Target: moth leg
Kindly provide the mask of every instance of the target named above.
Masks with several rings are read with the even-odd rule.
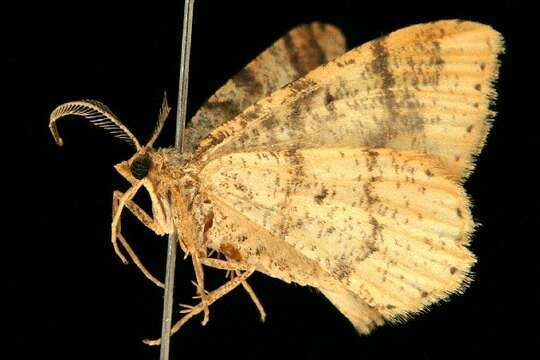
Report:
[[[193,231],[191,222],[187,221],[182,221],[177,218],[176,221],[179,226],[176,231],[181,235],[181,242],[182,249],[185,249],[186,254],[191,255],[193,265],[197,284],[197,291],[201,298],[201,302],[204,307],[204,317],[202,323],[204,325],[209,321],[209,311],[206,298],[207,296],[204,287],[204,274],[202,265],[200,261],[201,256],[193,239]],[[175,211],[175,214],[181,218],[188,219],[190,215],[187,207],[185,198],[181,192],[175,189],[171,189],[172,201],[178,211]]]
[[[240,270],[246,271],[251,268],[244,265],[222,260],[218,259],[210,258],[201,258],[201,264],[214,268],[223,270],[232,271],[238,276],[240,276]],[[260,314],[261,321],[264,322],[266,318],[266,314],[263,306],[253,290],[246,280],[241,283],[243,287],[249,295],[257,308]]]
[[[258,298],[254,291],[248,283],[246,279],[245,281],[242,282],[243,289],[244,288],[259,311],[260,317],[261,322],[264,322],[266,318],[266,313],[262,304]],[[240,276],[241,273],[237,270],[235,270],[236,276]]]
[[[125,205],[136,218],[147,227],[159,235],[161,235],[165,232],[159,227],[159,224],[138,205],[132,200],[128,200],[130,201],[126,201]],[[124,194],[120,191],[116,190],[113,194],[113,198],[120,199]],[[178,241],[179,244],[183,252],[186,254],[188,253],[186,247],[182,241]]]
[[[204,286],[204,273],[201,262],[201,258],[198,256],[197,252],[192,252],[191,254],[193,266],[195,271],[195,276],[197,281],[196,288],[197,286],[197,291],[201,299],[201,302],[204,306],[204,317],[201,325],[206,325],[209,319],[209,311],[208,306],[210,305],[208,302],[206,289],[205,291]]]
[[[187,308],[181,311],[186,314],[171,328],[171,335],[177,332],[189,319],[203,311],[209,305],[210,305],[222,297],[247,280],[247,278],[255,272],[255,268],[253,267],[221,286],[217,289],[207,294],[207,304],[201,302],[195,306],[183,305]],[[148,345],[160,345],[161,339],[150,340],[146,339],[142,341]]]
[[[252,266],[248,266],[219,259],[211,258],[201,258],[200,260],[201,264],[217,269],[224,270],[241,270],[246,271],[252,268]]]
[[[158,234],[162,233],[161,229],[151,216],[150,216],[132,200],[125,201],[125,206],[129,209],[132,214],[147,227],[153,231]],[[119,201],[125,194],[117,190],[113,192],[113,213],[116,209]]]
[[[116,235],[117,238],[125,249],[134,263],[148,279],[158,286],[163,288],[164,284],[155,277],[147,270],[121,233],[121,222],[118,220]],[[153,225],[153,220],[137,205],[131,200],[127,200],[125,205],[143,224],[155,231],[151,225]],[[113,191],[113,214],[116,214],[120,200],[125,194],[119,191]],[[124,264],[129,263],[120,250],[114,241],[114,246],[116,254],[118,255]]]

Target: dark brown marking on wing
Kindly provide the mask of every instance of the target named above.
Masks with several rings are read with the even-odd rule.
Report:
[[[328,194],[328,190],[323,186],[320,193],[314,196],[314,199],[316,203],[320,205],[327,196]]]
[[[418,48],[418,52],[425,52],[427,60],[435,70],[433,73],[423,73],[420,68],[424,62],[416,60],[411,57],[404,60],[409,67],[411,76],[404,84],[399,83],[399,97],[396,93],[398,86],[390,64],[391,56],[386,46],[384,36],[372,42],[371,47],[373,57],[368,70],[380,78],[379,86],[381,93],[380,101],[386,110],[387,115],[379,120],[379,128],[371,137],[371,147],[383,147],[398,134],[405,132],[417,132],[424,127],[425,121],[420,114],[421,104],[414,95],[419,86],[438,85],[440,73],[444,63],[441,54],[440,46],[434,34],[429,39],[428,45],[419,40],[411,45]]]
[[[343,258],[340,258],[336,259],[335,264],[333,267],[332,272],[336,277],[338,280],[347,283],[349,283],[349,279],[352,274],[354,270],[353,266],[347,261]]]
[[[370,219],[369,222],[372,227],[371,241],[367,241],[367,245],[370,252],[371,253],[377,250],[377,246],[378,240],[382,241],[382,233],[383,225],[382,225],[377,221],[375,217],[370,215]]]
[[[366,204],[367,202],[367,207],[369,208],[374,204],[379,201],[379,200],[378,196],[374,193],[374,188],[373,183],[372,185],[373,180],[370,180],[363,185],[363,189],[365,200]]]
[[[290,216],[286,213],[286,209],[290,208],[291,195],[295,193],[302,184],[305,176],[304,168],[305,158],[299,150],[292,148],[285,152],[286,159],[291,166],[291,178],[287,182],[285,186],[285,194],[283,202],[279,206],[280,209],[285,210],[281,215],[279,227],[280,236],[284,237],[288,235],[290,228],[294,226]]]
[[[299,39],[297,39],[300,44],[295,44],[295,38],[289,33],[284,38],[284,43],[285,49],[289,57],[289,61],[299,76],[303,76],[316,67],[327,62],[326,55],[325,53],[319,44],[311,26],[302,26],[298,32]]]
[[[341,34],[335,29],[329,29],[323,25],[315,23],[310,25],[304,25],[294,29],[275,43],[234,76],[207,101],[195,115],[187,125],[185,149],[187,153],[192,152],[203,139],[207,138],[208,134],[226,122],[233,119],[258,100],[302,76],[343,51],[340,46],[343,41]],[[337,46],[325,46],[330,40],[329,36],[336,36]],[[284,71],[272,71],[272,67],[279,64],[283,65]],[[205,144],[205,148],[197,153],[201,154],[207,148]],[[247,121],[254,119],[244,116]],[[294,64],[289,61],[292,57]]]
[[[372,150],[366,150],[365,153],[367,154],[366,161],[366,166],[369,172],[372,172],[375,166],[377,166],[377,158],[379,155],[380,154],[376,151]]]
[[[244,68],[233,77],[232,80],[237,87],[245,90],[252,97],[258,97],[263,95],[263,86],[257,80],[255,76],[251,70],[248,67]]]
[[[288,158],[289,162],[293,167],[293,174],[298,178],[304,176],[304,162],[305,160],[303,156],[299,150],[292,148],[294,149],[290,149],[285,152],[287,158]],[[298,179],[296,180],[300,180],[302,179]]]
[[[372,136],[373,141],[372,146],[381,147],[385,145],[390,139],[396,136],[397,132],[397,126],[400,115],[397,109],[397,103],[393,88],[395,84],[395,79],[389,69],[389,54],[387,49],[384,44],[384,37],[373,41],[371,48],[373,55],[373,59],[371,63],[371,71],[382,79],[380,87],[382,92],[382,96],[381,101],[385,108],[388,114],[388,118],[381,122],[378,134]]]
[[[229,243],[222,243],[220,247],[220,252],[226,255],[227,258],[239,262],[241,262],[243,257],[242,256],[238,249],[233,245]]]
[[[202,106],[209,110],[218,112],[220,113],[229,120],[235,117],[240,111],[236,102],[232,100],[225,100],[221,101],[214,98],[213,97]]]
[[[208,231],[212,228],[213,224],[214,215],[213,211],[210,211],[207,215],[205,221],[203,229],[203,237],[204,243],[206,243],[208,239],[207,237],[208,235]]]
[[[393,75],[389,69],[389,54],[384,42],[384,37],[373,41],[371,48],[374,57],[371,63],[371,68],[373,72],[379,76],[382,80],[381,91],[382,89],[384,95],[383,102],[392,119],[396,119],[400,116],[397,112],[397,105],[395,95],[393,91],[393,88],[395,84],[395,80]]]
[[[289,120],[289,127],[296,130],[303,131],[305,128],[304,114],[308,113],[322,89],[317,87],[313,87],[313,88],[304,90],[294,99],[290,105]]]
[[[335,99],[333,95],[331,94],[330,93],[328,89],[327,89],[325,94],[324,101],[324,105],[325,107],[329,113],[333,113],[335,110],[335,106],[334,101]]]
[[[284,43],[286,51],[289,57],[289,60],[291,64],[295,70],[299,75],[304,73],[304,68],[303,64],[301,64],[300,58],[298,52],[298,50],[295,45],[292,37],[289,33],[284,38]]]
[[[314,59],[313,65],[310,70],[322,64],[325,64],[328,60],[324,51],[318,42],[317,38],[314,33],[312,26],[307,26],[307,30],[308,38],[307,38],[309,46],[308,48],[312,54],[307,55]]]

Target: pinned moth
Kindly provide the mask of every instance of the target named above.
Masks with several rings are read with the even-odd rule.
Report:
[[[179,232],[181,249],[192,259],[200,304],[186,308],[184,317],[173,327],[173,333],[195,314],[204,313],[203,324],[209,319],[209,305],[233,289],[242,285],[256,304],[264,321],[265,313],[247,279],[255,270],[290,283],[318,288],[350,321],[361,335],[384,323],[401,321],[454,293],[461,293],[471,280],[471,268],[477,259],[468,247],[474,227],[469,201],[462,184],[474,167],[474,157],[482,148],[495,113],[488,108],[496,96],[493,86],[499,67],[497,56],[504,51],[502,35],[486,25],[468,21],[450,20],[410,26],[345,52],[345,41],[338,28],[320,23],[298,26],[266,50],[216,92],[196,114],[186,128],[184,155],[173,148],[153,149],[170,110],[165,99],[160,112],[158,126],[144,147],[106,106],[91,100],[71,102],[57,107],[50,116],[50,127],[57,144],[63,145],[56,128],[56,120],[66,115],[80,115],[131,144],[137,153],[114,168],[132,184],[125,193],[113,192],[112,242],[117,255],[127,264],[118,242],[147,277],[159,286],[163,285],[147,271],[121,234],[120,215],[125,208],[158,235]],[[231,271],[232,278],[214,291],[205,290],[204,266]],[[131,200],[143,186],[152,200],[152,217]]]

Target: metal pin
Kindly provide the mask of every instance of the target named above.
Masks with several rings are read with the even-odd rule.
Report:
[[[183,137],[186,120],[189,67],[193,12],[193,8],[194,0],[185,0],[184,9],[180,64],[179,83],[179,89],[177,105],[175,145],[182,153],[184,141]],[[174,280],[176,259],[177,237],[177,233],[169,234],[168,243],[167,254],[163,312],[160,351],[160,360],[168,360],[170,349],[170,337],[172,318],[172,313],[174,286]]]

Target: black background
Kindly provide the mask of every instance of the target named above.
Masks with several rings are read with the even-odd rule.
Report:
[[[128,187],[111,166],[133,155],[129,147],[95,127],[75,119],[61,121],[59,127],[66,146],[57,148],[48,130],[48,114],[57,104],[88,97],[107,104],[144,144],[152,132],[164,90],[173,104],[176,100],[183,1],[144,2],[95,0],[90,2],[24,4],[3,14],[10,17],[6,31],[4,89],[8,94],[3,114],[4,168],[5,198],[14,199],[3,206],[7,211],[4,236],[4,286],[7,296],[7,351],[19,351],[17,357],[158,359],[159,349],[142,345],[141,338],[160,336],[162,293],[133,266],[123,266],[114,254],[110,243],[111,191]],[[286,1],[262,2],[197,1],[195,6],[188,114],[193,114],[208,96],[272,42],[298,24],[319,20],[342,27],[350,48],[409,24],[456,17],[490,24],[505,36],[508,51],[502,58],[496,121],[474,172],[465,185],[474,202],[473,214],[480,224],[471,247],[479,257],[474,284],[461,296],[457,296],[404,324],[379,328],[369,337],[359,337],[345,318],[323,297],[312,289],[289,285],[256,273],[250,282],[268,311],[267,323],[260,323],[255,307],[243,291],[236,291],[211,306],[211,320],[204,328],[197,317],[172,339],[171,359],[220,356],[240,358],[325,358],[342,356],[366,359],[401,354],[429,360],[451,354],[489,354],[507,350],[520,354],[538,333],[534,319],[538,311],[538,239],[539,199],[536,173],[538,161],[538,115],[526,90],[533,74],[524,62],[537,46],[530,42],[533,24],[524,20],[527,11],[520,1],[492,2],[402,2]],[[163,279],[166,238],[159,238],[128,215],[123,217],[123,232],[150,270]],[[178,260],[175,302],[190,302],[193,291],[191,262]],[[169,122],[157,145],[168,146],[174,142],[174,121]],[[224,280],[221,273],[211,272],[209,282],[215,287]]]

